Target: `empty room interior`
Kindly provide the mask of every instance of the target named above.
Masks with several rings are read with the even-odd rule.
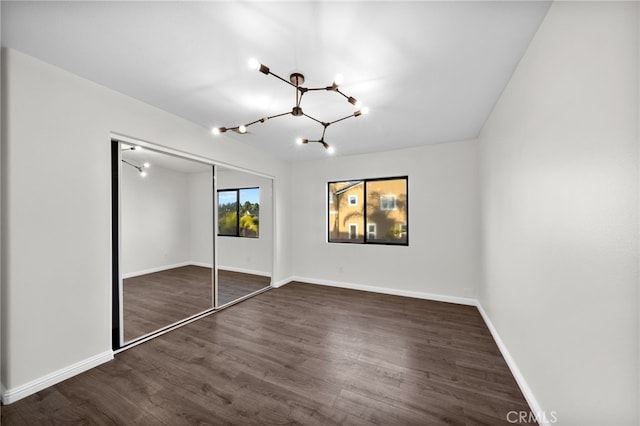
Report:
[[[595,426],[640,424],[640,8],[638,1],[397,1],[194,2],[8,1],[1,1],[1,189],[0,412],[2,424],[127,424],[480,425],[521,424]]]

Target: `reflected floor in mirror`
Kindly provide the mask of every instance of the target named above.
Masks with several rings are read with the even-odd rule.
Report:
[[[211,268],[190,265],[129,278],[123,280],[123,308],[124,336],[125,342],[135,339],[169,325],[206,310],[212,308],[212,283]]]
[[[211,268],[190,265],[125,279],[123,281],[123,306],[124,338],[127,342],[204,311],[212,307],[212,289]],[[219,270],[219,305],[227,303],[270,285],[269,277]]]

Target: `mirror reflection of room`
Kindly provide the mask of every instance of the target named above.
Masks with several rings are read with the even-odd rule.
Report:
[[[217,248],[218,306],[222,306],[268,287],[271,281],[273,238],[272,197],[272,181],[268,178],[240,171],[216,167],[218,220],[217,227]]]
[[[213,308],[213,167],[207,164],[146,149],[137,149],[133,146],[121,144],[121,236],[122,315],[125,342],[129,342],[153,332]]]

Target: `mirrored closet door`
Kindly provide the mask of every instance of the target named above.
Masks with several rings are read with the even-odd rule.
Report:
[[[220,166],[198,157],[157,149],[147,144],[143,147],[134,143],[112,140],[113,289],[112,338],[114,350],[124,348],[194,319],[241,301],[270,287],[273,261],[273,184],[270,178],[224,166]]]
[[[120,255],[122,338],[124,344],[213,308],[213,165],[128,144],[120,143]]]
[[[238,170],[216,166],[217,222],[217,306],[224,306],[271,286],[273,242],[273,226],[272,179]]]

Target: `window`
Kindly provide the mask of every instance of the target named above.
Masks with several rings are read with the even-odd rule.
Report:
[[[217,191],[218,199],[218,236],[224,236],[258,238],[259,234],[259,212],[260,188],[244,188],[242,189],[226,189]]]
[[[401,238],[406,238],[407,234],[407,225],[404,223],[397,223],[398,233]]]
[[[386,211],[391,210],[395,210],[396,208],[396,195],[380,195],[380,209]]]
[[[401,177],[329,182],[328,187],[329,202],[328,207],[328,242],[408,245],[408,177]],[[358,203],[359,198],[362,202]]]
[[[349,223],[349,230],[348,239],[350,240],[359,238],[358,237],[358,224],[351,223],[350,225]]]
[[[376,224],[372,223],[369,223],[367,226],[367,239],[370,240],[376,239]]]

